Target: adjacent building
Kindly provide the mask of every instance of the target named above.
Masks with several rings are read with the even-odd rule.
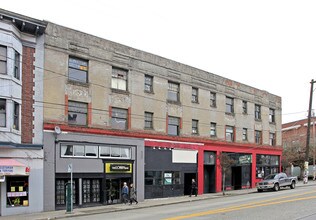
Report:
[[[44,53],[44,33],[46,26],[45,22],[0,9],[0,183],[0,216],[16,214],[39,212],[43,210],[43,164],[44,160],[43,145],[43,75]]]

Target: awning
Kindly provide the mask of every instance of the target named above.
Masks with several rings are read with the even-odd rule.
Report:
[[[29,175],[30,168],[16,160],[7,158],[0,158],[0,176],[11,175]]]

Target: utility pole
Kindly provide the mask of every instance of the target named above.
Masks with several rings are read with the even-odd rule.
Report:
[[[310,129],[311,119],[312,105],[313,89],[313,84],[316,82],[312,79],[310,83],[311,83],[310,97],[309,104],[308,118],[307,127],[307,133],[306,146],[305,159],[305,163],[309,161],[309,156],[310,140]],[[304,169],[308,169],[308,165],[307,164],[307,168]]]

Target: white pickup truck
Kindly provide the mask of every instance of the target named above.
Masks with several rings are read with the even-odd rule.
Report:
[[[297,177],[289,177],[284,173],[274,173],[276,174],[271,174],[267,176],[261,181],[257,184],[257,190],[258,192],[262,192],[263,190],[267,190],[271,189],[275,191],[277,191],[281,188],[279,187],[289,187],[292,189],[294,189],[296,184],[298,180]]]

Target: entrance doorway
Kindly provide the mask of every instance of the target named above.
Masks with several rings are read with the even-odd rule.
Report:
[[[128,186],[131,184],[131,178],[113,178],[111,179],[106,179],[106,192],[107,204],[113,204],[120,203],[122,202],[121,197],[121,192],[123,185],[124,182],[126,182]]]
[[[215,165],[204,165],[204,193],[211,193],[215,192]]]
[[[232,186],[233,186],[235,190],[241,189],[242,187],[242,167],[240,166],[234,166],[236,167],[232,167]]]
[[[194,178],[197,182],[196,177],[196,173],[184,173],[184,195],[190,195],[191,191],[192,178],[193,180]]]

